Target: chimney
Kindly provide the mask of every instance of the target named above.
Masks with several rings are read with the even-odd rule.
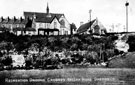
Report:
[[[20,19],[21,23],[23,20],[23,18],[21,16]]]
[[[1,22],[5,21],[4,20],[3,15],[1,18]]]
[[[17,20],[15,16],[14,17],[14,21],[16,21]]]
[[[80,26],[83,25],[83,22],[80,22]]]
[[[9,15],[7,19],[9,23],[10,20]]]

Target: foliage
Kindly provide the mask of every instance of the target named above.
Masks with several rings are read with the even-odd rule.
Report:
[[[94,45],[89,45],[88,47],[88,51],[94,51],[98,53],[100,52],[101,49],[102,51],[102,45],[100,44],[92,44]]]
[[[99,59],[97,52],[93,51],[89,52],[88,52],[86,56],[86,61],[92,63],[90,64],[98,63]]]
[[[85,42],[88,44],[92,44],[92,37],[88,36],[85,38]]]
[[[16,49],[17,52],[21,52],[27,49],[27,50],[32,49],[37,49],[40,51],[38,52],[43,52],[46,54],[42,55],[39,53],[37,54],[39,55],[34,55],[37,57],[33,57],[33,61],[31,58],[30,60],[28,55],[28,60],[27,64],[28,66],[34,62],[39,64],[36,65],[44,64],[41,62],[47,60],[44,58],[48,58],[52,53],[50,52],[54,52],[63,51],[66,57],[71,57],[72,55],[72,60],[75,62],[80,63],[84,61],[83,59],[86,58],[86,62],[88,62],[92,64],[96,62],[97,63],[99,63],[101,58],[104,61],[108,61],[108,58],[113,57],[119,54],[114,48],[114,44],[113,44],[116,39],[118,39],[118,37],[116,36],[105,36],[95,37],[91,35],[78,35],[80,34],[72,35],[68,35],[50,36],[21,36],[23,35],[17,36],[11,33],[6,32],[4,35],[4,33],[0,33],[0,50],[4,50],[6,49],[8,51],[14,49]],[[133,67],[135,66],[132,60],[132,59],[134,60],[133,56],[131,54],[131,59],[126,58],[127,60],[127,61],[123,58],[121,58],[115,61],[116,60],[110,61],[112,62],[108,65],[114,65],[111,67],[115,66],[114,63],[114,62],[121,64],[121,66],[124,65],[128,65],[129,67]],[[123,38],[126,39],[128,39],[127,43],[128,43],[130,47],[129,51],[135,51],[135,47],[134,49],[135,43],[135,36],[133,35],[128,37]],[[71,52],[73,52],[76,51],[78,52],[81,51],[86,51],[86,53],[82,54],[75,55]],[[0,54],[1,56],[5,56],[2,54],[2,55]]]
[[[106,56],[109,58],[114,56],[115,55],[114,50],[115,49],[107,49],[106,52]]]
[[[114,47],[113,43],[115,39],[116,41],[117,37],[111,36],[101,36],[101,38],[97,38],[92,36],[93,35],[77,35],[79,34],[73,35],[68,35],[64,36],[66,35],[58,36],[38,36],[40,35],[36,36],[35,35],[33,36],[27,36],[29,35],[24,36],[20,35],[21,36],[17,36],[13,34],[6,33],[4,34],[0,34],[0,37],[4,37],[1,39],[6,42],[8,41],[9,42],[13,42],[12,45],[13,43],[13,48],[17,49],[16,50],[21,52],[22,51],[29,48],[31,46],[35,44],[35,43],[39,45],[36,47],[42,50],[43,47],[46,47],[52,51],[56,51],[65,49],[66,50],[70,50],[68,51],[73,50],[71,51],[77,50],[81,50],[81,51],[85,50],[97,52],[98,56],[100,56],[100,50],[102,50],[106,51],[106,49],[114,49]],[[6,47],[12,47],[7,45]],[[3,46],[5,45],[1,45],[0,47]]]
[[[78,44],[73,44],[70,48],[70,50],[75,51],[73,50],[78,50]]]
[[[12,64],[12,58],[11,57],[6,55],[7,56],[4,56],[1,62],[6,66],[7,66]]]
[[[71,36],[73,34],[73,30],[74,32],[77,28],[75,24],[73,22],[71,25],[70,23],[71,31]]]
[[[8,51],[14,49],[14,46],[12,42],[8,42],[2,41],[0,44],[0,50],[7,50]]]
[[[64,37],[66,38],[61,38],[61,42],[62,42],[61,46],[66,49],[70,48],[70,43],[69,45],[70,40],[69,37]]]
[[[88,48],[88,44],[83,43],[81,46],[81,50],[87,50]]]
[[[135,36],[129,36],[128,39],[127,43],[128,43],[130,48],[129,49],[130,53],[131,52],[135,51]]]

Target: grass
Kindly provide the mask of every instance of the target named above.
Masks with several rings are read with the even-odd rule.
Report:
[[[33,70],[35,69],[29,70],[8,70],[0,71],[0,85],[135,85],[135,68],[134,70],[135,64],[135,52],[130,52],[125,55],[111,60],[109,63],[109,67],[113,67],[112,68],[108,68],[102,67],[95,68],[86,66],[74,66],[74,65],[67,67],[69,66],[64,66],[66,67],[62,69],[46,70],[38,70],[40,69]],[[35,79],[43,79],[46,81],[42,82],[10,82],[10,83],[5,82],[5,78],[14,79],[27,79],[29,80],[30,78]],[[66,81],[61,81],[64,80]]]
[[[128,53],[123,56],[117,57],[119,58],[112,59],[109,63],[108,67],[115,68],[135,68],[135,52],[130,52]]]
[[[40,84],[37,81],[35,85],[41,85],[41,84],[50,85],[56,84],[57,85],[79,85],[92,85],[90,84],[97,85],[104,85],[105,80],[106,81],[109,82],[113,82],[117,81],[118,82],[123,82],[127,85],[133,85],[135,84],[134,79],[135,81],[135,69],[130,69],[122,68],[124,69],[116,68],[66,68],[62,69],[48,70],[21,70],[1,71],[0,74],[0,79],[7,78],[21,78],[26,79],[30,78],[37,79],[63,79],[67,80],[70,79],[70,81],[66,81],[60,82],[62,81],[54,82],[55,81],[47,82],[40,82]],[[33,82],[30,83],[26,82],[26,84],[34,85],[33,84]],[[78,79],[82,79],[82,78],[86,81],[77,80]],[[18,85],[19,83],[18,84],[14,83],[13,85],[15,84]],[[103,79],[101,82],[100,79]],[[106,79],[110,79],[111,80],[106,80]],[[114,79],[115,81],[112,81]],[[91,78],[91,82],[90,80]],[[76,82],[75,80],[76,79]],[[99,80],[96,80],[97,79]]]

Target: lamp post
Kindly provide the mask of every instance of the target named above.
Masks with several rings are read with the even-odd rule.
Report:
[[[90,8],[89,12],[90,16],[90,21],[89,19],[90,23],[90,33],[92,33],[91,24],[91,14],[92,10]]]
[[[125,3],[126,9],[126,30],[128,33],[128,10],[129,2],[127,2]]]

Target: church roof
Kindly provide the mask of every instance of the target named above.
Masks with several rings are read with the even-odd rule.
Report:
[[[103,30],[101,31],[106,31],[106,29],[101,23],[98,19],[95,19],[90,22],[86,23],[82,25],[78,28],[77,32],[80,33],[86,32],[90,27],[96,29],[94,30],[99,29]]]
[[[90,25],[91,27],[93,23],[94,23],[96,19],[95,19],[90,22],[84,24],[79,27],[77,31],[78,33],[82,33],[86,31],[90,28]]]
[[[57,18],[59,22],[60,17],[63,16],[64,16],[64,14],[50,13],[46,13],[32,12],[24,12],[24,14],[25,18],[29,18],[27,17],[32,18],[33,18],[34,14],[36,17],[35,21],[38,22],[47,23],[51,23],[55,17],[56,18]]]

